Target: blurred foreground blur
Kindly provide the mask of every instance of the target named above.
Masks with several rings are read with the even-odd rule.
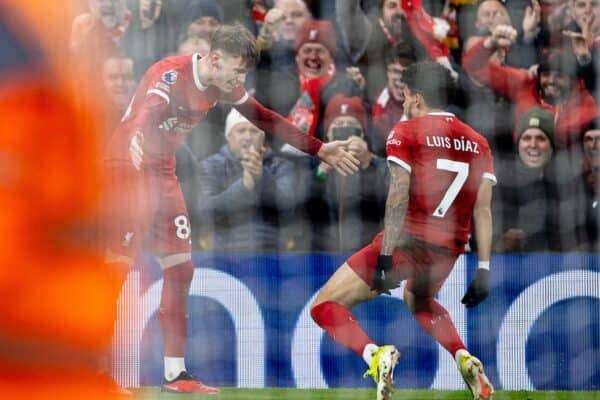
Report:
[[[75,103],[71,82],[78,65],[68,58],[66,44],[74,8],[71,2],[0,1],[0,173],[0,310],[0,399],[108,399],[117,397],[111,392],[112,380],[97,371],[110,343],[115,316],[115,305],[121,281],[112,271],[105,269],[98,243],[95,217],[101,180],[95,166],[97,151],[96,122],[101,116],[91,114],[84,104],[91,104],[82,96]]]

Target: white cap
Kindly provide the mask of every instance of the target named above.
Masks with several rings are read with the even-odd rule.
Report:
[[[226,137],[227,137],[234,126],[240,123],[246,122],[248,123],[252,123],[234,108],[232,108],[228,115],[226,119],[225,127],[225,131],[224,132]]]

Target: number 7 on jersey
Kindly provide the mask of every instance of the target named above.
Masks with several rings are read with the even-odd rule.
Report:
[[[457,174],[453,181],[448,188],[441,201],[435,209],[433,213],[433,217],[443,218],[448,210],[451,206],[467,179],[469,171],[469,163],[454,161],[446,159],[437,159],[436,168],[442,170],[453,172]]]

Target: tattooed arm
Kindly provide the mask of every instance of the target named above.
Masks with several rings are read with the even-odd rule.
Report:
[[[389,162],[390,180],[390,184],[386,204],[386,208],[384,222],[384,235],[381,250],[381,255],[391,255],[394,249],[397,245],[402,232],[406,212],[409,200],[410,172],[404,168],[393,162]]]

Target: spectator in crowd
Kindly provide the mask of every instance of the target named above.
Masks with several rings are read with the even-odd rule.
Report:
[[[325,108],[332,97],[336,94],[343,94],[349,96],[360,96],[361,92],[356,82],[337,70],[333,59],[336,49],[336,36],[332,25],[329,21],[309,20],[304,23],[298,32],[294,45],[296,54],[294,67],[273,72],[269,80],[262,82],[257,82],[256,95],[259,101],[283,115],[288,115],[288,119],[307,134],[324,140],[323,119]]]
[[[463,119],[478,132],[485,136],[491,148],[496,160],[507,156],[512,159],[514,148],[514,142],[511,134],[514,128],[512,104],[507,98],[496,93],[489,87],[481,83],[471,76],[462,75],[461,83],[462,96],[457,96],[457,100],[464,100],[459,104],[464,111]],[[484,36],[488,36],[496,25],[510,25],[511,21],[510,16],[503,3],[498,0],[486,0],[479,3],[476,12],[476,18],[472,30],[465,42],[464,50],[468,50]],[[507,55],[507,48],[498,48],[489,56],[489,62],[505,66]]]
[[[274,5],[266,14],[264,21],[257,38],[257,42],[261,50],[261,57],[265,56],[265,50],[273,49],[275,52],[280,51],[287,50],[293,54],[294,41],[299,30],[304,22],[313,18],[312,14],[303,0],[275,0]]]
[[[130,34],[131,13],[127,8],[124,0],[89,0],[89,10],[79,15],[73,20],[69,43],[69,49],[82,69],[82,76],[77,78],[77,80],[97,75],[103,68],[104,61],[109,57],[123,55],[123,49],[126,36]],[[98,83],[94,90],[102,91],[102,80],[98,80]],[[80,89],[82,83],[76,82],[76,86]]]
[[[134,76],[139,77],[153,64],[162,58],[175,52],[177,47],[180,24],[185,17],[184,12],[188,1],[176,0],[127,0],[127,5],[132,14],[131,24],[125,45],[126,54],[133,58],[136,70]]]
[[[563,31],[563,35],[569,37],[571,42],[571,47],[578,63],[578,76],[580,76],[589,92],[593,95],[597,104],[600,98],[600,87],[597,83],[597,77],[600,70],[600,41],[597,37],[596,27],[598,18],[594,12],[575,30],[567,30]]]
[[[588,91],[580,86],[576,74],[576,62],[574,57],[557,50],[549,52],[539,65],[536,73],[491,63],[490,58],[498,48],[508,47],[514,43],[516,36],[514,28],[504,25],[495,26],[491,35],[481,39],[464,55],[463,64],[467,72],[480,82],[490,87],[496,92],[511,99],[515,105],[515,118],[519,122],[526,111],[536,105],[541,105],[554,114],[555,124],[555,143],[558,148],[565,148],[581,141],[580,135],[581,129],[591,121],[598,113],[596,103]]]
[[[251,79],[255,87],[269,87],[273,73],[282,69],[296,69],[296,53],[294,44],[300,28],[306,21],[314,19],[303,0],[276,0],[273,7],[266,14],[256,42],[261,50],[260,60]]]
[[[128,30],[132,18],[132,14],[127,8],[125,4],[125,0],[89,0],[89,11],[79,15],[73,21],[69,46],[72,51],[77,54],[84,52],[89,56],[95,54],[102,56],[116,52]],[[95,50],[92,52],[88,51],[91,49]]]
[[[533,42],[534,47],[539,51],[544,49],[561,47],[564,39],[561,32],[571,23],[572,19],[569,8],[570,0],[540,0],[540,6],[541,16],[538,31]]]
[[[253,125],[233,108],[227,116],[225,127],[226,144],[215,154],[200,162],[197,183],[192,190],[200,192],[196,203],[190,207],[202,221],[202,231],[199,236],[202,248],[206,250],[246,252],[277,252],[286,248],[287,242],[280,234],[280,226],[289,216],[294,204],[294,179],[293,164],[289,161],[274,155],[272,150],[264,145],[265,133]]]
[[[504,4],[499,0],[483,0],[478,4],[473,29],[472,28],[465,40],[464,49],[466,51],[470,49],[480,37],[489,35],[495,26],[500,25],[510,25],[512,24],[510,16]],[[503,48],[498,50],[502,52]]]
[[[583,231],[580,233],[579,240],[584,243],[583,250],[598,254],[600,251],[600,167],[600,119],[597,119],[584,130],[583,139],[584,166],[583,173],[583,179],[585,206],[585,222]]]
[[[587,44],[596,46],[600,40],[600,26],[597,21],[600,21],[600,4],[594,0],[564,0],[556,3],[546,2],[542,2],[541,13],[542,17],[537,31],[535,35],[535,48],[538,52],[548,48],[569,48],[571,43],[565,37],[564,31],[568,32],[579,33],[584,31],[588,25],[591,41]]]
[[[538,105],[525,113],[518,126],[517,152],[512,159],[500,160],[498,164],[498,184],[494,204],[495,221],[496,251],[502,253],[559,250],[553,236],[557,227],[553,220],[555,216],[556,194],[553,185],[550,166],[554,151],[554,123],[552,114]]]
[[[188,37],[178,45],[177,54],[180,55],[191,55],[197,53],[204,56],[208,53],[210,47],[210,43],[208,39],[199,37]]]
[[[600,167],[600,119],[596,119],[584,130],[583,139],[583,148],[584,158],[586,165],[591,168],[595,168]]]
[[[182,27],[183,29],[179,36],[179,42],[183,41],[187,37],[198,37],[210,40],[211,36],[219,27],[222,23],[224,18],[222,7],[217,0],[189,0],[188,4],[184,11],[183,22]]]
[[[386,55],[386,68],[387,84],[376,98],[372,113],[374,132],[371,145],[375,153],[381,156],[385,156],[385,144],[390,131],[395,124],[402,119],[404,110],[403,105],[404,100],[402,74],[406,67],[407,67],[416,61],[412,52],[406,45],[398,45],[389,49]]]
[[[527,68],[533,64],[537,63],[536,50],[532,44],[539,30],[539,26],[541,17],[541,8],[537,0],[532,0],[521,20],[521,29],[515,43],[510,49],[504,48],[497,49],[494,54],[490,57],[492,61],[499,63],[521,68]],[[469,50],[481,37],[489,35],[497,25],[513,25],[511,15],[504,2],[497,0],[486,0],[479,3],[477,7],[475,19],[471,29],[467,30],[466,38],[464,42],[464,51]]]
[[[360,0],[336,0],[335,6],[336,18],[341,34],[342,47],[348,55],[349,63],[359,67],[366,81],[366,97],[371,103],[386,84],[386,77],[385,54],[389,47],[401,44],[405,44],[410,48],[416,59],[421,60],[430,58],[425,49],[412,33],[404,16],[400,0],[384,0],[380,2],[380,7],[377,13],[367,16],[361,7]]]
[[[600,3],[595,0],[568,0],[569,14],[572,19],[569,24],[564,28],[567,30],[581,32],[588,26],[589,28],[592,41],[597,45],[600,41]]]
[[[311,175],[310,195],[306,204],[307,213],[310,217],[312,232],[312,251],[355,251],[367,244],[375,234],[381,230],[387,192],[387,166],[385,158],[377,156],[367,149],[367,114],[360,98],[335,95],[328,104],[325,113],[325,127],[328,141],[351,139],[349,150],[362,162],[358,173],[348,177],[341,176],[324,163],[319,163]]]
[[[105,60],[103,67],[103,79],[105,90],[107,103],[106,118],[106,127],[104,139],[101,143],[105,144],[108,138],[106,135],[113,132],[121,118],[123,117],[133,95],[135,89],[134,70],[134,63],[131,58],[123,57],[111,57]]]

